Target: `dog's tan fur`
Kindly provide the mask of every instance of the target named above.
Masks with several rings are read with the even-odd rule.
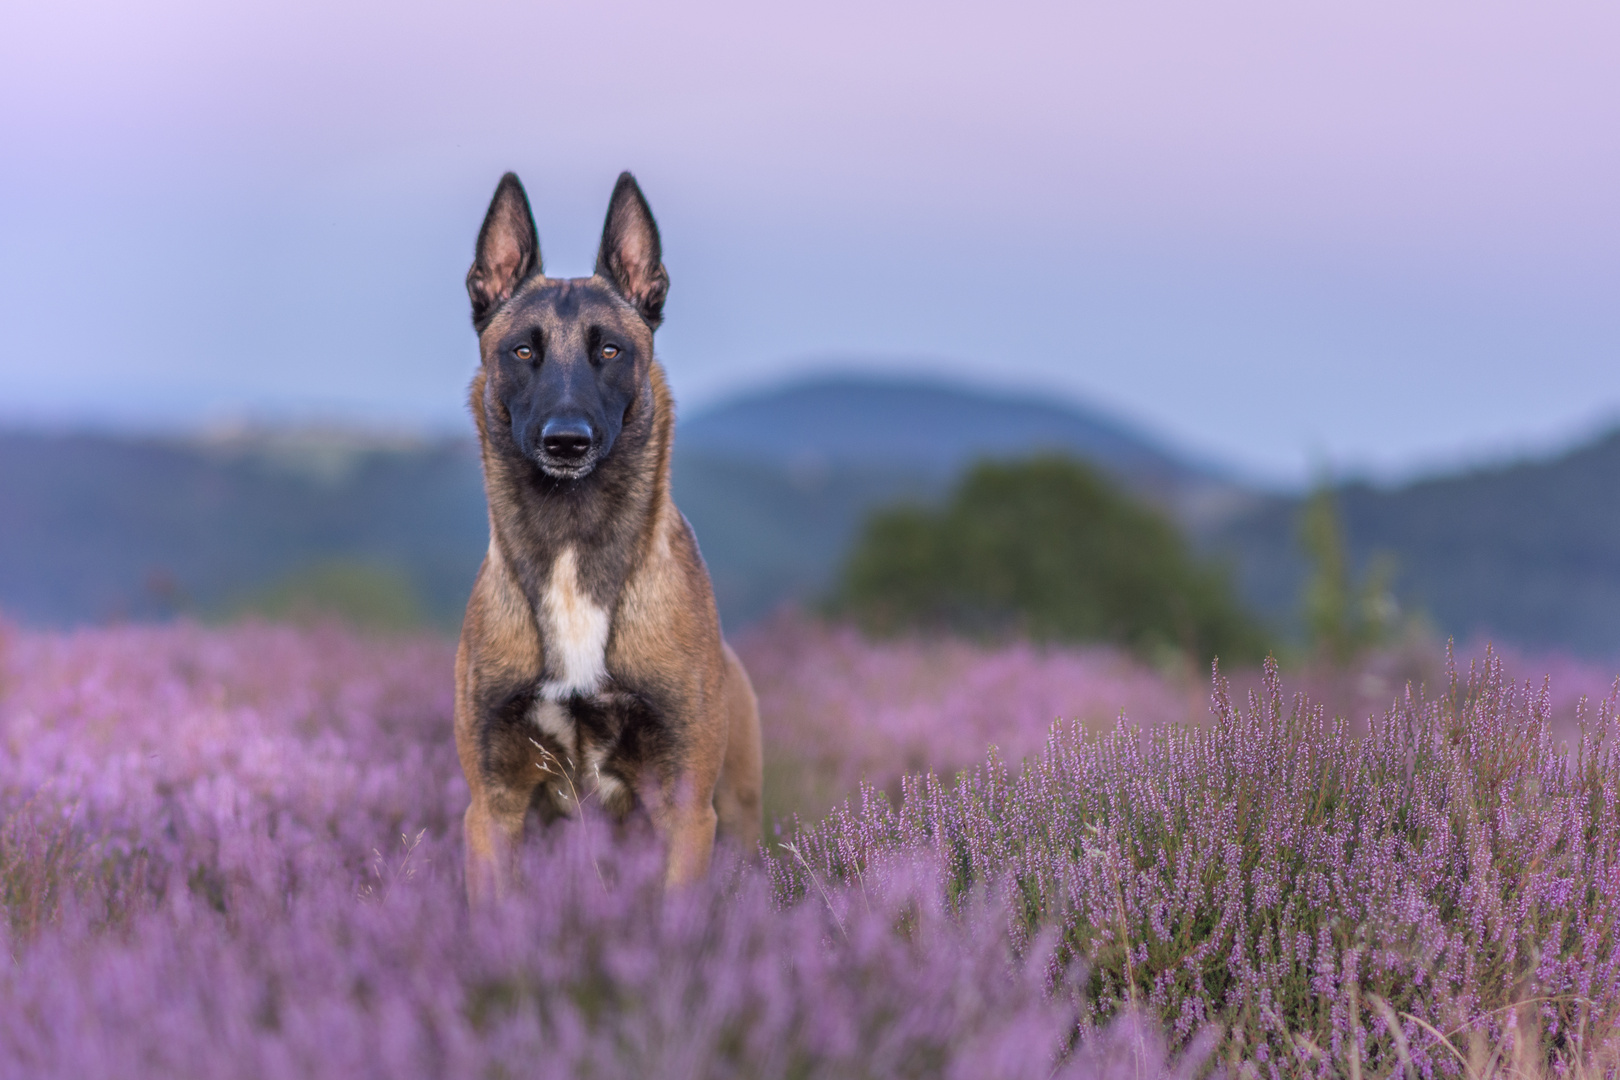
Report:
[[[469,289],[501,286],[480,334],[483,362],[469,393],[481,444],[492,539],[467,608],[456,664],[455,738],[471,797],[465,820],[467,889],[473,903],[508,891],[528,816],[547,822],[577,813],[577,801],[597,802],[617,819],[643,810],[666,846],[668,883],[688,883],[706,873],[717,828],[750,853],[760,838],[762,768],[757,706],[745,669],[722,639],[710,581],[690,528],[671,500],[669,475],[675,413],[661,367],[652,355],[652,332],[661,308],[661,291],[651,319],[636,318],[636,275],[616,272],[561,283],[539,273],[537,247],[531,272],[497,241],[480,238],[480,261],[469,276]],[[501,402],[499,344],[525,316],[548,327],[577,303],[584,295],[587,315],[608,325],[637,357],[637,388],[618,443],[597,467],[602,503],[585,488],[546,480],[511,445],[512,418]],[[631,260],[646,254],[625,242]]]

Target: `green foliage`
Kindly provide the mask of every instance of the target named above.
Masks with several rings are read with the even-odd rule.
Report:
[[[233,617],[256,616],[275,621],[309,623],[335,618],[363,630],[386,633],[406,632],[422,628],[428,622],[425,609],[410,579],[400,572],[363,561],[332,560],[308,565],[267,587],[239,599],[229,610]]]
[[[1365,650],[1388,642],[1396,631],[1400,613],[1391,590],[1395,563],[1389,556],[1375,557],[1358,583],[1351,573],[1342,522],[1332,490],[1325,485],[1318,487],[1306,501],[1299,516],[1298,537],[1310,567],[1302,592],[1302,615],[1309,646],[1314,652],[1336,663],[1346,663]]]
[[[1178,531],[1161,515],[1127,497],[1092,469],[1068,458],[1045,456],[1017,462],[988,462],[971,469],[942,510],[904,507],[874,513],[846,566],[832,606],[875,633],[937,629],[974,634],[1023,633],[1037,640],[1112,641],[1146,653],[1180,650],[1202,659],[1215,655],[1234,662],[1259,658],[1264,649],[1259,628],[1237,603],[1222,572],[1193,558]]]

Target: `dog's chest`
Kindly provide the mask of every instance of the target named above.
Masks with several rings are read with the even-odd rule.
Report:
[[[608,696],[593,698],[575,698],[565,703],[536,699],[529,717],[537,732],[538,764],[549,775],[543,786],[557,811],[570,816],[578,804],[596,805],[614,815],[622,815],[632,809],[641,762],[625,743],[628,710]]]
[[[610,626],[610,614],[592,598],[582,583],[576,550],[569,546],[555,558],[538,613],[545,667],[531,719],[557,759],[552,795],[559,811],[569,812],[569,801],[597,802],[610,811],[622,813],[633,800],[631,792],[638,763],[625,754],[622,742],[628,712],[617,695],[609,691],[605,656]]]
[[[581,582],[576,548],[566,547],[554,560],[538,614],[545,662],[545,677],[541,686],[541,696],[552,702],[562,702],[574,697],[596,695],[606,683],[606,650],[610,626],[609,613],[592,598]]]

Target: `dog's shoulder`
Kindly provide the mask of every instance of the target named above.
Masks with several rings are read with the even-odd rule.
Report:
[[[658,669],[715,663],[720,655],[719,623],[710,582],[690,526],[671,500],[664,498],[657,510],[642,554],[625,583],[614,621],[615,660],[618,664]]]
[[[468,658],[486,675],[509,679],[532,677],[542,666],[542,645],[533,609],[498,544],[494,539],[479,570],[468,606],[463,629],[463,640],[472,655]]]

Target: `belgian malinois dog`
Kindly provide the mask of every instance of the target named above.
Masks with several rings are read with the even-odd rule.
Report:
[[[569,280],[546,277],[527,195],[510,172],[499,183],[477,239],[475,260],[466,278],[482,358],[469,393],[481,446],[491,537],[466,613],[456,661],[455,737],[472,800],[465,816],[466,880],[471,903],[507,892],[529,814],[546,823],[577,814],[592,801],[615,819],[644,814],[665,846],[667,883],[677,885],[705,875],[718,829],[751,853],[760,838],[762,765],[756,700],[745,670],[722,638],[711,583],[691,529],[669,492],[674,406],[653,347],[668,287],[656,222],[633,176],[624,172],[613,190],[593,276]]]

